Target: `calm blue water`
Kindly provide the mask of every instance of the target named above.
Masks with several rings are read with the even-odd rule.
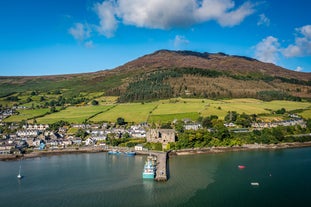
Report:
[[[270,151],[233,152],[218,154],[175,156],[170,158],[169,163],[171,176],[168,182],[164,183],[142,180],[141,175],[146,157],[142,156],[129,157],[112,155],[104,153],[54,156],[22,160],[22,173],[25,177],[19,181],[16,177],[19,167],[19,161],[12,161],[0,162],[0,206],[38,206],[42,207],[57,206],[75,207],[84,206],[213,206],[221,207],[228,206],[311,206],[311,148]],[[244,165],[247,167],[242,170],[238,169],[237,165]],[[250,182],[258,182],[260,186],[251,186]]]

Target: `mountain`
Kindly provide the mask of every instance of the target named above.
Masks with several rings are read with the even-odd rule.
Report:
[[[308,81],[311,80],[311,73],[305,73],[288,70],[270,63],[264,63],[252,58],[240,56],[232,56],[222,53],[202,53],[190,51],[178,51],[160,50],[152,54],[146,55],[117,68],[115,69],[122,71],[137,70],[175,68],[197,68],[213,70],[225,71],[236,74],[245,75],[252,75],[257,74],[273,76],[278,76],[288,78],[295,78],[295,79]]]
[[[81,92],[96,92],[101,91],[108,95],[115,95],[120,96],[119,100],[122,102],[141,101],[182,96],[187,97],[224,98],[251,97],[265,99],[290,99],[311,98],[311,73],[305,73],[288,70],[270,63],[264,63],[252,58],[247,57],[227,55],[223,53],[202,53],[190,51],[178,51],[160,50],[144,56],[111,70],[106,70],[90,73],[47,76],[19,77],[0,77],[0,96],[4,97],[15,93],[34,90],[43,91],[60,90],[67,96],[76,96]]]

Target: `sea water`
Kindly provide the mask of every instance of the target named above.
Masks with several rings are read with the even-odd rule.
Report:
[[[232,152],[223,153],[180,156],[172,156],[169,160],[169,166],[170,176],[168,181],[164,183],[159,183],[149,180],[142,180],[142,172],[146,156],[129,157],[120,155],[109,155],[105,153],[75,154],[43,157],[22,160],[22,171],[23,179],[17,179],[20,161],[0,161],[0,206],[37,206],[44,207],[55,206],[59,207],[100,206],[213,206],[221,207],[236,206],[309,206],[311,202],[311,148],[302,148],[300,149],[293,149],[266,151]],[[239,169],[237,165],[244,165],[245,169]],[[258,182],[258,186],[251,185],[252,182]]]

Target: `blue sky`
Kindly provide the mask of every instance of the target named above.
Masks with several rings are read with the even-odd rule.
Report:
[[[311,1],[307,0],[252,0],[248,1],[234,0],[93,0],[55,0],[51,1],[35,0],[0,0],[0,76],[22,76],[62,74],[89,72],[114,68],[139,57],[161,49],[180,50],[191,50],[201,52],[222,52],[232,55],[241,55],[255,58],[265,62],[270,62],[288,69],[311,73],[311,17],[310,13]]]

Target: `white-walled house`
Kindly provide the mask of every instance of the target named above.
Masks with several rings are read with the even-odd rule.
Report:
[[[39,135],[39,131],[37,130],[20,130],[16,132],[16,135],[20,137],[26,137],[31,136],[29,137],[34,137]]]
[[[184,127],[185,130],[197,130],[201,128],[202,128],[201,124],[185,124]]]
[[[134,151],[142,151],[143,149],[143,145],[139,144],[137,145],[136,145],[134,149],[136,150]]]

